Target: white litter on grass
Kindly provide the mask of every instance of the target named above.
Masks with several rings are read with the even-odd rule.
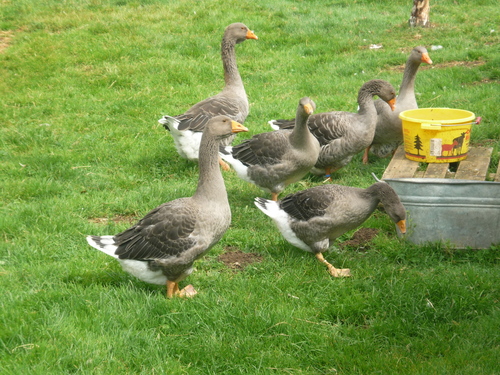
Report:
[[[435,46],[436,45],[432,45],[431,47],[431,51],[432,49],[433,51],[443,49],[443,46],[439,45]]]
[[[426,304],[427,307],[435,309],[435,308],[432,302],[428,299],[426,299],[427,303]]]
[[[381,44],[370,44],[369,48],[372,49],[379,49],[383,47],[383,45]]]

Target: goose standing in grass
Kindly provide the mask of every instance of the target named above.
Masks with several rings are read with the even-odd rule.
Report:
[[[231,221],[231,214],[224,182],[218,163],[218,149],[220,142],[234,134],[248,129],[226,116],[218,116],[211,119],[206,125],[200,145],[199,170],[198,185],[195,194],[191,197],[177,199],[161,205],[151,211],[135,225],[121,233],[113,236],[88,236],[87,241],[93,247],[117,259],[121,264],[124,270],[145,282],[162,285],[167,284],[167,297],[180,296],[191,296],[197,293],[190,285],[179,291],[178,283],[191,273],[194,261],[206,253],[213,245],[217,243],[228,228]]]
[[[316,186],[287,196],[283,200],[277,202],[259,198],[254,199],[256,206],[274,221],[284,238],[291,244],[305,251],[313,253],[319,261],[327,266],[330,274],[335,277],[350,276],[350,269],[337,269],[324,259],[323,253],[331,246],[334,240],[346,232],[354,229],[367,220],[381,202],[386,212],[402,233],[406,233],[406,214],[405,209],[395,191],[386,182],[378,182],[365,189],[332,184]]]
[[[307,125],[308,119],[315,109],[315,104],[309,97],[305,97],[300,100],[297,110],[294,129],[274,132],[269,132],[258,134],[236,146],[221,147],[220,157],[234,168],[240,178],[256,185],[272,194],[272,199],[276,201],[279,194],[290,184],[299,180],[306,175],[317,160],[320,148],[318,141],[310,132]]]
[[[392,85],[384,80],[370,80],[362,85],[358,93],[358,102],[359,108],[357,113],[337,111],[321,113],[313,115],[309,118],[308,125],[311,132],[318,140],[321,146],[319,157],[311,172],[319,175],[324,174],[331,182],[331,174],[349,163],[354,155],[362,151],[372,142],[376,124],[376,110],[374,104],[373,97],[378,96],[393,108],[395,104],[395,91]],[[290,120],[271,120],[272,125],[281,128],[290,128]]]
[[[366,148],[363,158],[363,163],[367,164],[370,150],[375,155],[382,158],[393,154],[396,149],[403,141],[402,122],[398,115],[404,111],[418,108],[414,90],[416,74],[421,63],[433,64],[426,49],[423,45],[414,48],[410,54],[406,63],[400,88],[395,107],[393,111],[384,101],[379,99],[375,101],[375,105],[377,112],[377,120],[375,133],[371,145]]]
[[[197,103],[184,113],[176,116],[164,116],[158,121],[170,132],[173,137],[176,148],[180,156],[189,160],[197,160],[203,130],[210,119],[218,115],[225,115],[234,120],[243,124],[249,112],[249,105],[243,82],[239,73],[236,61],[235,45],[241,43],[248,39],[259,39],[244,23],[233,23],[227,27],[224,33],[221,45],[221,54],[224,72],[225,87],[220,93]],[[235,137],[231,136],[224,140],[224,144],[229,145]],[[224,169],[229,169],[227,165],[221,163]]]

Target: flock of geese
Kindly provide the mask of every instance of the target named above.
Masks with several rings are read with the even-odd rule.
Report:
[[[273,220],[285,239],[291,244],[305,251],[313,253],[319,261],[326,265],[330,274],[336,277],[350,275],[350,270],[336,268],[324,259],[323,254],[340,235],[361,225],[374,211],[380,202],[401,233],[405,233],[406,212],[397,195],[387,183],[379,181],[365,189],[332,184],[323,184],[291,194],[279,200],[279,195],[288,185],[301,179],[309,172],[324,176],[331,181],[331,174],[349,163],[354,155],[364,151],[363,162],[367,164],[369,151],[380,157],[390,155],[402,141],[401,121],[398,116],[400,112],[417,107],[414,90],[415,73],[422,62],[432,64],[426,49],[422,47],[415,47],[407,60],[397,102],[394,88],[390,83],[377,79],[366,82],[358,91],[358,113],[336,111],[314,114],[316,104],[308,97],[301,98],[298,104],[295,119],[268,121],[275,130],[256,135],[236,145],[232,144],[237,133],[249,131],[243,124],[249,112],[249,102],[236,64],[235,45],[258,37],[243,23],[233,23],[226,28],[221,45],[225,87],[220,93],[196,104],[180,115],[162,117],[159,121],[171,133],[180,157],[199,162],[199,177],[196,191],[192,197],[181,198],[162,204],[151,211],[135,225],[116,235],[87,237],[88,244],[117,259],[125,271],[148,283],[166,285],[167,297],[191,297],[197,293],[191,284],[180,290],[179,283],[192,272],[194,262],[219,241],[230,225],[231,213],[221,169],[228,170],[232,166],[238,176],[270,193],[272,199],[256,198],[255,205]]]

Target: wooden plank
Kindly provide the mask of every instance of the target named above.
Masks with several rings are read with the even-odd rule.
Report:
[[[383,174],[382,179],[393,178],[435,178],[460,179],[482,181],[486,180],[488,173],[488,169],[492,153],[492,148],[484,147],[480,147],[470,148],[466,159],[458,163],[458,170],[455,172],[449,171],[450,163],[428,163],[426,171],[418,171],[419,163],[406,158],[403,144],[396,151],[391,161]],[[500,163],[495,174],[491,173],[488,179],[500,182]]]
[[[425,178],[446,178],[446,175],[448,171],[449,165],[449,163],[429,163],[425,172],[424,177]]]
[[[491,156],[493,148],[476,147],[477,148],[470,148],[466,159],[460,162],[459,166],[455,175],[455,179],[461,179],[483,181],[486,179],[487,174]]]
[[[414,173],[413,177],[416,178],[424,178],[425,171],[422,170],[418,170]]]
[[[418,162],[410,160],[405,157],[404,145],[400,145],[396,151],[394,155],[386,169],[381,179],[392,178],[409,178],[413,177],[418,168],[419,164]]]

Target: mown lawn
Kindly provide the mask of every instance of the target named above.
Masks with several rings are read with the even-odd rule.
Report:
[[[500,374],[499,248],[456,250],[440,244],[418,246],[397,238],[393,223],[379,210],[362,226],[376,229],[379,234],[363,246],[342,246],[325,256],[333,265],[352,269],[352,278],[333,279],[313,256],[287,244],[269,219],[253,206],[254,197],[267,195],[237,178],[234,172],[224,172],[233,218],[231,228],[206,257],[197,262],[195,272],[187,279],[200,293],[191,300],[166,300],[163,287],[145,284],[122,271],[117,262],[87,245],[85,235],[119,233],[160,203],[192,194],[196,185],[197,165],[179,158],[169,134],[156,122],[163,114],[181,114],[194,103],[218,92],[223,84],[219,45],[224,28],[232,22],[244,22],[260,37],[237,46],[237,61],[252,108],[245,124],[251,131],[237,137],[237,141],[268,130],[267,120],[293,117],[299,98],[309,96],[317,103],[317,113],[332,110],[355,111],[357,90],[367,79],[386,79],[399,89],[404,63],[413,46],[426,45],[434,64],[420,68],[415,84],[419,106],[469,109],[484,120],[472,130],[472,144],[494,147],[490,172],[497,170],[500,148],[500,117],[498,109],[500,66],[499,8],[496,1],[431,1],[431,28],[408,28],[411,1],[252,1],[73,0],[61,1],[7,0],[0,3],[0,167],[1,171],[0,242],[0,374]],[[334,175],[335,183],[363,187],[373,184],[372,172],[380,177],[390,160],[372,157],[366,166],[358,154],[351,164]],[[253,255],[255,262],[234,270],[219,257],[233,250]],[[322,183],[322,179],[310,176],[286,189],[285,194]],[[339,243],[349,240],[355,231],[340,237]],[[370,44],[383,44],[381,49],[369,49]]]

